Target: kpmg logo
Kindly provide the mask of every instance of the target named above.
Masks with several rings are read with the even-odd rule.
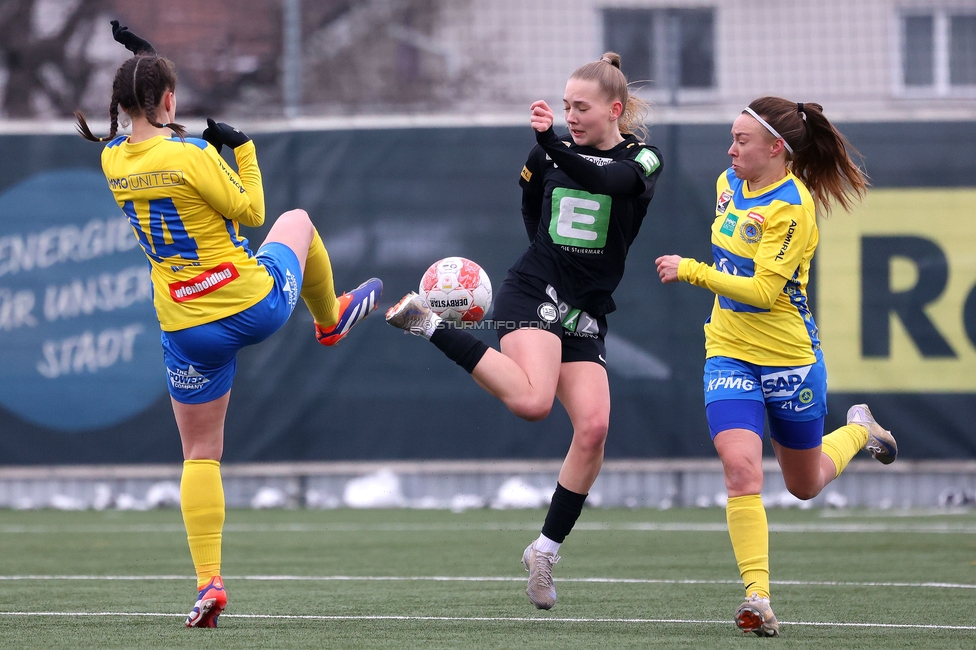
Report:
[[[756,387],[755,382],[753,379],[735,371],[712,371],[709,376],[709,380],[705,390],[708,392],[720,389],[732,390],[751,391]]]
[[[26,420],[55,431],[78,432],[109,426],[136,415],[166,392],[158,327],[152,304],[152,289],[146,261],[129,224],[110,194],[102,174],[89,170],[59,170],[38,174],[0,192],[0,360],[0,406]]]

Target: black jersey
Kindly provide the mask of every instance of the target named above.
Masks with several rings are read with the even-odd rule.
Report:
[[[550,128],[546,133],[537,133],[537,144],[530,153],[521,175],[523,221],[532,244],[512,268],[514,272],[540,278],[553,286],[562,300],[595,316],[606,314],[616,309],[611,296],[622,277],[627,253],[640,228],[662,168],[660,151],[627,134],[621,143],[606,151],[574,144],[568,135],[558,139]]]

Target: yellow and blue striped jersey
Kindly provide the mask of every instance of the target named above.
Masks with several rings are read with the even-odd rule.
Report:
[[[272,278],[253,256],[239,230],[240,225],[259,226],[264,222],[264,195],[254,145],[250,141],[234,149],[240,175],[229,168],[213,147],[202,139],[188,138],[184,141],[159,136],[137,143],[130,143],[127,136],[119,136],[107,144],[102,153],[102,166],[110,188],[130,223],[150,263],[154,305],[162,330],[173,331],[207,323],[241,312],[264,298],[273,286]]]
[[[705,326],[707,357],[726,356],[761,365],[797,365],[814,363],[820,347],[816,325],[808,305],[806,292],[811,262],[819,240],[814,201],[806,186],[791,173],[777,183],[751,192],[745,182],[737,178],[731,168],[717,178],[716,216],[710,232],[715,270],[741,277],[754,277],[758,267],[786,279],[785,285],[767,310],[717,294],[709,320]]]

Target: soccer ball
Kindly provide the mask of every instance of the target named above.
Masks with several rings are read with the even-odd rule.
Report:
[[[429,267],[421,280],[419,293],[428,303],[432,311],[447,320],[460,321],[477,321],[483,318],[491,305],[492,290],[488,274],[476,263],[463,257],[447,257],[436,262]]]

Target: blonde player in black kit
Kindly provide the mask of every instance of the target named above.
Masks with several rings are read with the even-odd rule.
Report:
[[[476,382],[520,417],[533,422],[547,417],[557,396],[568,413],[575,429],[540,536],[525,549],[522,560],[530,575],[526,592],[536,608],[549,609],[557,602],[551,568],[559,559],[558,550],[580,515],[584,501],[601,468],[609,423],[610,399],[606,365],[607,314],[615,309],[612,294],[622,277],[626,255],[642,223],[662,168],[660,153],[633,134],[642,129],[643,102],[630,96],[617,53],[609,53],[575,71],[568,81],[563,100],[569,136],[557,137],[553,130],[553,112],[543,100],[531,104],[531,124],[538,140],[521,172],[522,216],[531,245],[509,272],[495,297],[494,318],[500,341],[500,353],[464,330],[444,326],[422,298],[411,292],[386,313],[389,324],[426,338],[472,375]]]

